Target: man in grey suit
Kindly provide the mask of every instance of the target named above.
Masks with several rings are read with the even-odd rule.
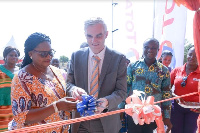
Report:
[[[126,57],[122,54],[110,49],[105,46],[105,40],[108,34],[107,27],[103,20],[100,18],[94,18],[86,21],[84,26],[85,34],[89,47],[84,48],[77,51],[72,54],[71,59],[70,67],[68,72],[67,83],[67,93],[73,97],[77,99],[81,100],[81,94],[90,94],[91,96],[92,87],[89,86],[92,80],[92,69],[94,64],[93,61],[93,56],[98,56],[100,60],[98,64],[98,70],[99,74],[97,92],[97,97],[98,101],[101,101],[99,106],[97,108],[96,114],[108,111],[113,111],[118,109],[117,106],[125,99],[126,95],[127,86],[126,75],[127,70],[126,63]],[[75,132],[82,133],[118,133],[121,127],[120,115],[118,114],[113,115],[97,119],[74,124],[72,126],[72,132],[77,133]]]

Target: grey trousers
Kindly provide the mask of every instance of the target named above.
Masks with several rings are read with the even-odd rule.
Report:
[[[103,127],[101,122],[100,119],[93,119],[95,120],[85,121],[81,122],[80,126],[78,130],[78,133],[104,133]]]

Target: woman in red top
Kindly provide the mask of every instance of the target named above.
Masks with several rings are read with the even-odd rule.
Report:
[[[187,61],[183,66],[175,68],[171,73],[171,83],[172,87],[174,84],[175,88],[174,94],[179,95],[179,96],[182,95],[194,92],[198,92],[198,83],[200,79],[200,72],[198,69],[198,64],[194,47],[190,47],[188,51],[187,57]],[[172,133],[196,133],[197,127],[197,119],[199,114],[194,112],[193,109],[181,107],[177,102],[177,100],[172,101],[171,117],[171,121],[173,126],[172,129]],[[181,98],[180,100],[182,104],[185,104],[190,103],[199,102],[199,94]]]

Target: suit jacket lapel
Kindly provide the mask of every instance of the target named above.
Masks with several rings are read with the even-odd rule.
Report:
[[[106,47],[106,49],[103,63],[100,76],[99,88],[101,88],[102,83],[104,78],[106,74],[111,61],[112,55],[111,54],[111,50]]]
[[[79,67],[83,68],[82,69],[84,84],[84,88],[87,93],[88,93],[88,63],[89,49],[88,49],[84,52],[83,53],[83,54],[81,58],[83,57],[82,61]]]

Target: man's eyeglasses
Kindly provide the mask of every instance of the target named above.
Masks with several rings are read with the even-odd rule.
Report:
[[[184,76],[182,80],[184,81],[181,82],[181,86],[184,87],[186,86],[187,75],[185,78]]]
[[[56,51],[52,49],[49,51],[38,51],[34,49],[33,51],[34,51],[40,54],[41,57],[44,58],[48,56],[49,55],[53,57]]]

